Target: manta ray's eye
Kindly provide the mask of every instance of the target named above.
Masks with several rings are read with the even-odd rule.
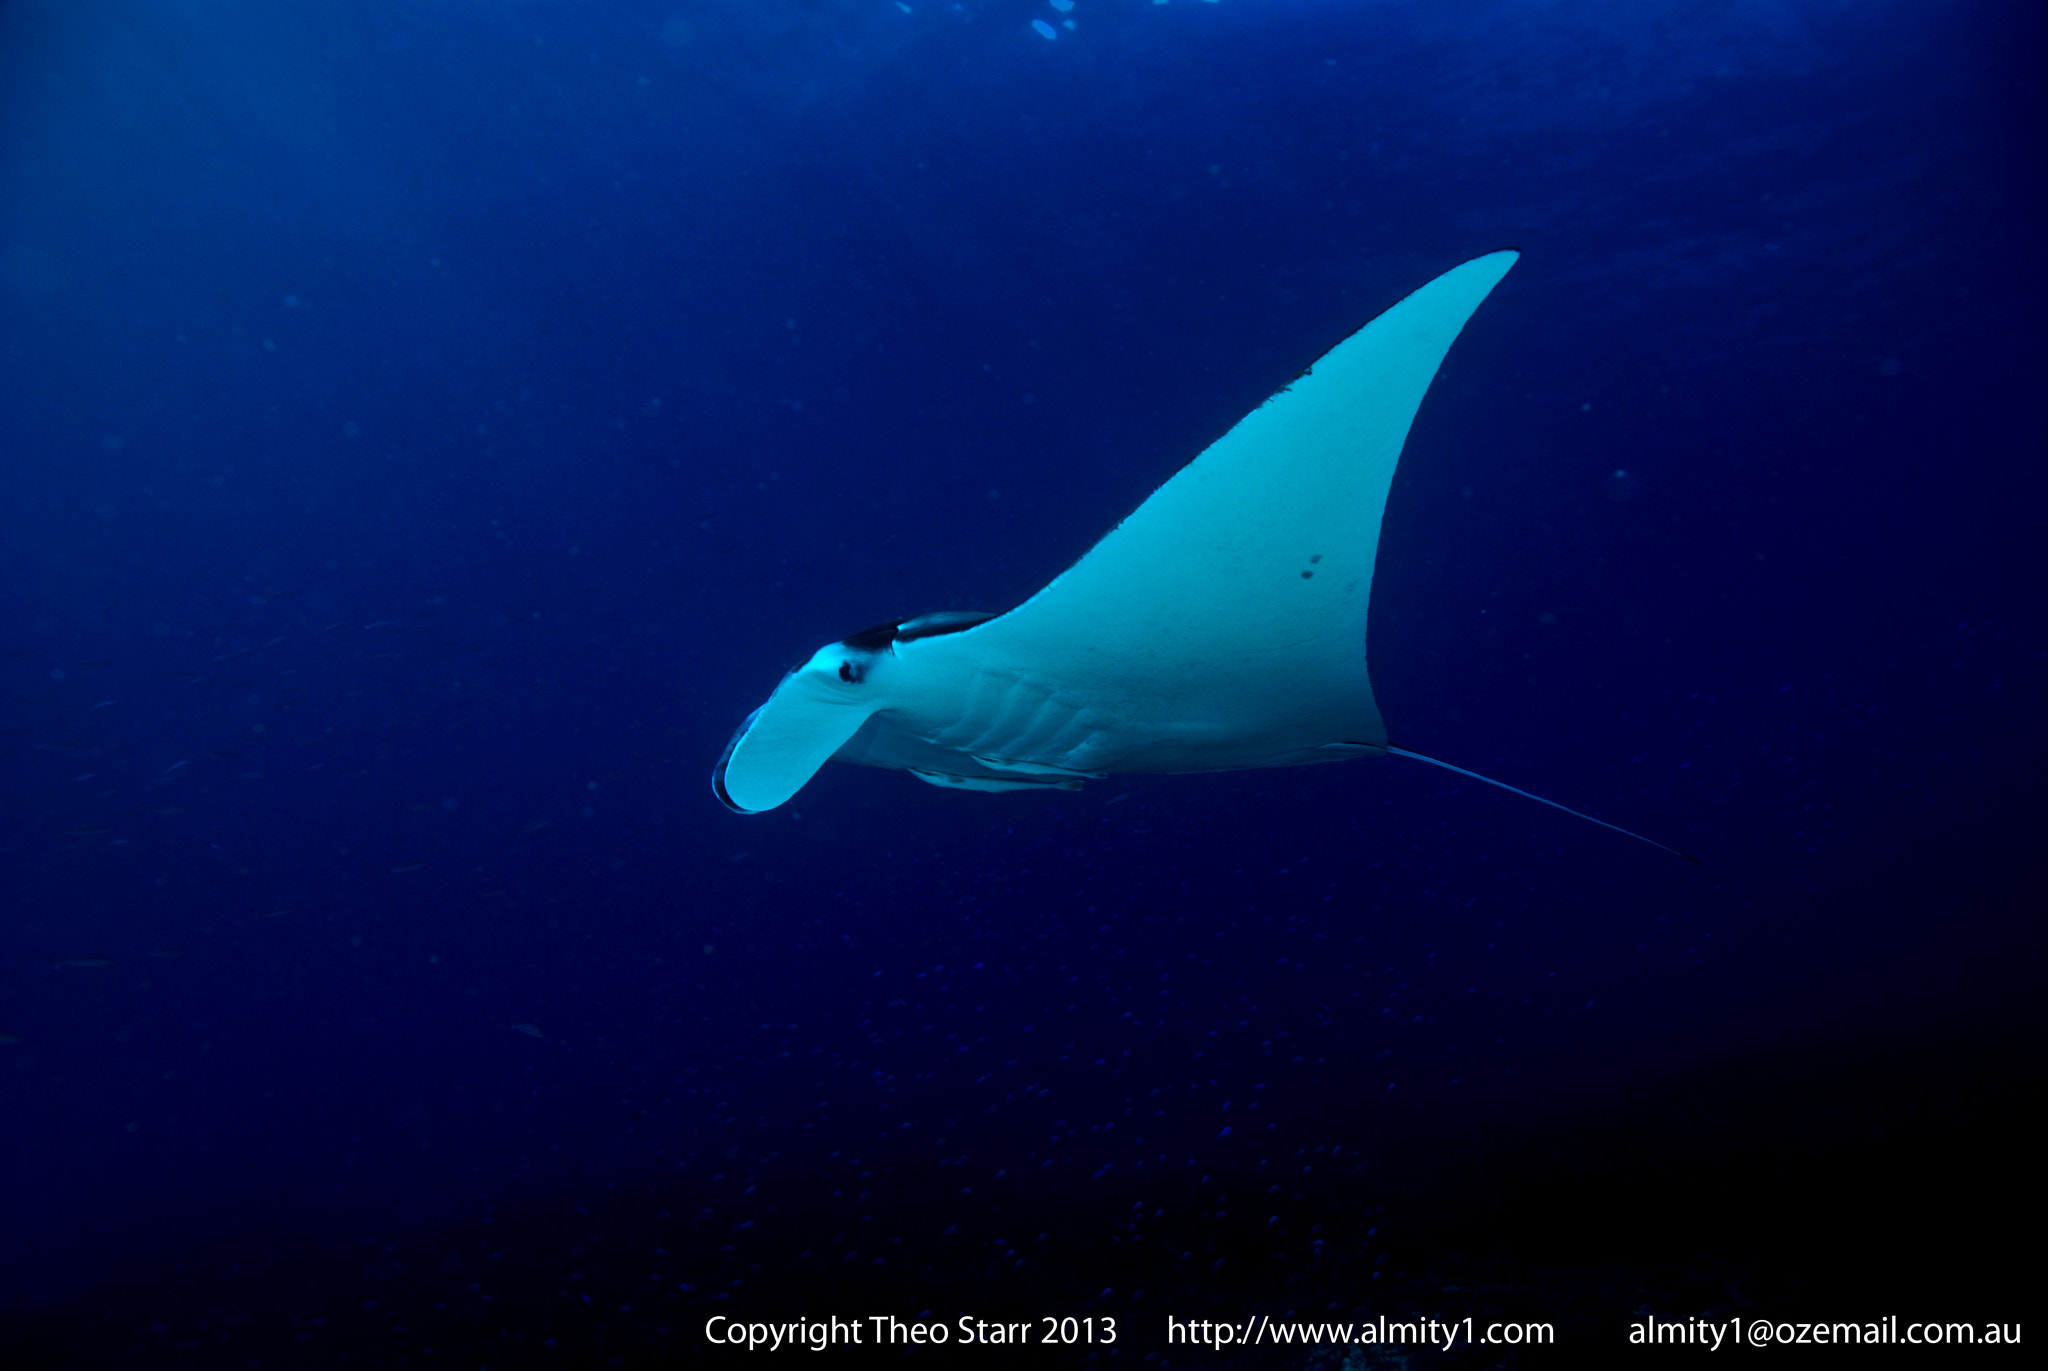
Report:
[[[852,684],[860,684],[865,678],[865,666],[849,659],[841,662],[838,671],[839,678],[843,681]]]

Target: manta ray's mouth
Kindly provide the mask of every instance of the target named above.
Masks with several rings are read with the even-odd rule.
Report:
[[[760,715],[761,710],[757,708],[746,717],[730,737],[723,750],[714,769],[712,780],[714,794],[728,808],[738,813],[759,812],[744,808],[733,800],[726,786],[727,769],[735,749]]]

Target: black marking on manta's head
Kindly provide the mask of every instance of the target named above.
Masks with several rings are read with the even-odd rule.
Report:
[[[969,611],[943,611],[925,615],[900,623],[897,627],[896,642],[908,642],[960,632],[996,617],[993,613]]]
[[[894,620],[862,630],[841,640],[842,646],[870,652],[885,650],[896,640],[898,624]]]
[[[996,617],[993,613],[969,611],[943,611],[915,617],[910,619],[879,624],[842,639],[841,646],[864,652],[880,652],[899,644],[960,632]]]

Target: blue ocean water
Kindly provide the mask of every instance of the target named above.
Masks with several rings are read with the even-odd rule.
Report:
[[[1186,1320],[1547,1322],[1551,1346],[1408,1350],[1415,1366],[1585,1365],[1622,1352],[1643,1319],[2022,1320],[2032,1298],[2005,1244],[2038,1208],[2024,1109],[2041,1091],[2043,85],[2048,19],[2028,2],[1414,0],[674,0],[583,4],[15,3],[0,10],[0,1356],[11,1365],[664,1365],[719,1354],[711,1320],[943,1320],[961,1357],[958,1317],[1076,1320],[1070,1359],[1165,1365],[1279,1365],[1280,1353],[1190,1344]],[[816,647],[886,618],[1019,603],[1310,359],[1441,270],[1504,245],[1524,255],[1451,351],[1410,436],[1381,542],[1370,635],[1375,689],[1396,740],[1696,853],[1699,865],[1408,761],[1096,782],[1077,794],[956,795],[896,774],[830,765],[784,809],[733,816],[706,783],[731,729]],[[1383,1348],[1329,1346],[1294,1363],[1386,1366]]]

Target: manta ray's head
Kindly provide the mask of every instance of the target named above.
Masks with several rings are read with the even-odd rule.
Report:
[[[792,795],[885,703],[887,674],[901,645],[965,630],[994,617],[988,613],[953,610],[877,625],[822,648],[784,678],[769,700],[745,719],[728,743],[713,773],[713,790],[722,803],[737,812],[754,813],[777,807]]]

